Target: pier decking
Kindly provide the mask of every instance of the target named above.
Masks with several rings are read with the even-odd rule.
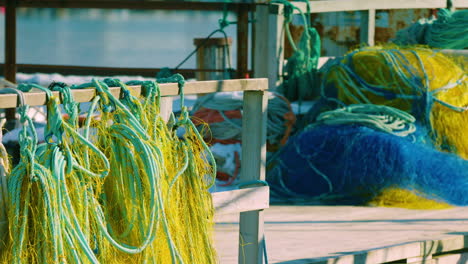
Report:
[[[468,248],[468,209],[461,207],[443,210],[413,210],[394,208],[339,206],[273,206],[265,211],[265,237],[269,263],[294,264],[316,263],[325,264],[366,264],[375,263],[454,264],[468,263],[468,255],[463,255],[463,249]],[[238,219],[235,215],[218,215],[216,221],[216,243],[221,263],[237,263]]]

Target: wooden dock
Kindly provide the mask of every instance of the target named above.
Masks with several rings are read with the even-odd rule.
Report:
[[[442,264],[461,264],[468,263],[468,247],[468,209],[461,207],[443,210],[413,210],[394,208],[339,206],[273,206],[265,210],[265,237],[269,263],[294,264],[312,263],[317,264],[360,264],[383,263]],[[237,263],[237,243],[239,238],[238,227],[238,215],[217,215],[216,234],[215,239],[221,263]]]

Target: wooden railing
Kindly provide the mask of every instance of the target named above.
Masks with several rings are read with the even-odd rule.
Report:
[[[193,82],[187,82],[184,88],[184,95],[223,92],[244,91],[244,97],[242,127],[242,149],[241,170],[239,186],[245,185],[245,188],[230,191],[216,192],[212,194],[213,204],[217,214],[240,213],[240,230],[239,236],[243,239],[239,239],[239,263],[250,264],[256,263],[263,264],[264,235],[263,228],[263,209],[269,208],[269,187],[260,185],[256,182],[265,180],[267,103],[267,79],[245,79],[243,80],[209,81]],[[159,84],[162,97],[161,114],[166,118],[172,110],[172,97],[180,94],[177,84]],[[24,103],[33,106],[44,105],[47,101],[46,94],[38,90],[34,90],[24,94]],[[78,102],[90,102],[95,96],[96,92],[94,88],[73,90],[73,97]],[[0,94],[0,108],[10,108],[18,106],[18,95],[13,94]],[[136,94],[141,94],[141,86],[130,86],[129,88]],[[117,98],[120,94],[120,88],[114,87],[110,90]],[[6,87],[11,86],[7,82]]]
[[[255,78],[268,78],[270,90],[278,85],[281,80],[284,58],[281,44],[284,40],[283,24],[284,20],[283,16],[284,6],[280,4],[272,4],[268,1],[258,0],[256,10],[256,27],[255,36],[256,40],[254,50],[254,59],[255,63],[253,69]],[[375,41],[375,16],[376,10],[391,9],[427,9],[446,8],[448,3],[447,0],[320,0],[316,1],[309,1],[311,13],[358,11],[362,12],[361,28],[360,33],[360,42],[368,45],[373,46]],[[468,8],[468,0],[452,0],[453,8]],[[305,2],[293,1],[291,2],[303,12],[307,13],[307,5]],[[300,11],[294,10],[295,14]]]

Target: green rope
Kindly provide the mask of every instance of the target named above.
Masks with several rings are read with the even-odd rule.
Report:
[[[373,128],[374,129],[392,134],[397,136],[404,137],[408,136],[416,131],[416,127],[414,123],[416,119],[410,114],[395,108],[381,105],[365,104],[357,104],[334,110],[325,112],[319,115],[314,126],[324,124],[328,125],[351,124],[357,124]]]
[[[299,104],[304,100],[313,99],[319,95],[319,90],[313,88],[318,86],[316,84],[318,80],[316,73],[321,50],[320,36],[314,27],[309,26],[310,16],[305,14],[297,7],[287,0],[275,0],[271,3],[278,3],[284,5],[284,22],[283,27],[287,38],[294,52],[292,56],[288,60],[283,70],[283,82],[279,89],[289,101],[294,101],[299,100]],[[289,25],[291,24],[294,10],[298,11],[302,19],[304,26],[304,32],[297,46],[290,32]],[[307,12],[310,13],[310,6],[309,1],[305,1],[307,4]]]
[[[218,28],[213,31],[205,37],[203,41],[186,57],[173,69],[176,71],[187,61],[195,54],[196,54],[199,49],[205,46],[212,37],[217,33],[221,33],[227,44],[228,37],[224,29],[230,25],[238,23],[227,19],[228,15],[228,4],[232,2],[232,0],[224,0],[223,11],[222,18],[218,20]],[[233,69],[231,62],[230,53],[230,48],[228,44],[227,46],[227,57],[228,67],[224,70],[231,73]],[[160,77],[167,77],[172,73],[166,69],[157,76]],[[159,77],[158,80],[159,83]]]
[[[407,28],[405,28],[397,32],[395,38],[391,41],[399,45],[413,45],[418,44],[427,45],[433,48],[450,49],[464,49],[468,48],[468,10],[461,10],[451,11],[452,4],[450,0],[447,2],[448,8],[446,9],[441,9],[438,11],[437,18],[429,19],[421,19]]]

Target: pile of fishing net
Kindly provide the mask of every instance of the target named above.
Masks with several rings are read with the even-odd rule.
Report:
[[[351,52],[327,68],[324,72],[322,83],[322,97],[317,105],[322,109],[314,118],[314,122],[289,141],[287,145],[272,163],[268,178],[279,197],[299,197],[303,200],[338,201],[359,204],[369,202],[414,208],[434,208],[442,206],[439,201],[455,205],[468,205],[463,193],[468,180],[468,86],[464,69],[457,63],[439,52],[423,48],[399,48],[391,46],[359,49]],[[435,203],[423,198],[430,198]]]
[[[6,202],[8,226],[8,235],[4,242],[1,258],[2,263],[217,263],[212,241],[213,215],[211,196],[207,190],[214,182],[213,158],[207,146],[188,116],[187,108],[183,107],[180,118],[173,117],[167,124],[160,116],[160,95],[158,83],[150,81],[135,81],[129,85],[141,85],[143,97],[134,96],[128,86],[117,79],[108,79],[103,82],[99,81],[71,87],[61,83],[56,83],[47,88],[36,85],[19,85],[18,89],[25,91],[39,89],[47,94],[47,126],[45,132],[46,143],[37,144],[37,135],[31,119],[27,115],[28,105],[19,107],[19,113],[24,126],[20,135],[21,159],[18,165],[7,174]],[[95,88],[96,93],[83,126],[78,125],[79,104],[74,101],[70,91],[84,88]],[[121,87],[121,98],[114,96],[109,87]],[[178,82],[183,93],[183,77],[178,75],[170,80]],[[50,90],[59,91],[63,107]],[[184,127],[184,134],[178,136],[175,129]],[[68,114],[68,119],[63,119],[62,110]],[[99,112],[99,120],[92,116]]]
[[[325,97],[334,97],[342,104],[346,105],[353,104],[368,103],[390,106],[403,110],[413,115],[424,126],[428,129],[430,137],[437,149],[455,153],[468,160],[468,83],[466,71],[450,58],[438,51],[422,48],[375,47],[362,49],[351,52],[341,60],[332,65],[324,75],[322,91]]]
[[[211,149],[216,160],[217,164],[217,178],[221,181],[220,185],[229,185],[237,178],[240,172],[241,143],[242,129],[243,92],[221,92],[219,93],[206,95],[198,98],[193,108],[193,115],[194,123],[198,125],[199,129],[204,135],[205,140],[211,145]],[[268,150],[275,151],[281,146],[285,144],[293,128],[295,121],[295,117],[288,100],[276,93],[268,92],[267,136]],[[205,125],[208,125],[208,130],[203,129]]]
[[[392,40],[395,44],[402,45],[413,45],[418,44],[427,45],[433,48],[450,49],[464,49],[468,48],[468,10],[463,10],[451,11],[447,9],[440,9],[437,14],[437,18],[427,19],[421,19],[407,28],[405,28],[397,32],[396,37]]]
[[[381,205],[395,205],[413,208],[430,206],[431,208],[441,206],[422,199],[426,198],[457,205],[468,205],[465,191],[468,186],[468,162],[454,154],[437,151],[426,141],[427,134],[424,128],[416,125],[410,115],[393,108],[382,106],[378,108],[374,105],[352,105],[346,108],[325,112],[320,115],[317,122],[306,127],[302,132],[291,138],[286,147],[282,149],[276,165],[269,173],[269,180],[273,193],[291,200],[315,200],[327,203],[364,204],[379,201]],[[384,191],[390,191],[392,197],[380,197]],[[419,195],[418,200],[408,195],[410,191]],[[404,196],[400,199],[395,199],[397,195]]]

